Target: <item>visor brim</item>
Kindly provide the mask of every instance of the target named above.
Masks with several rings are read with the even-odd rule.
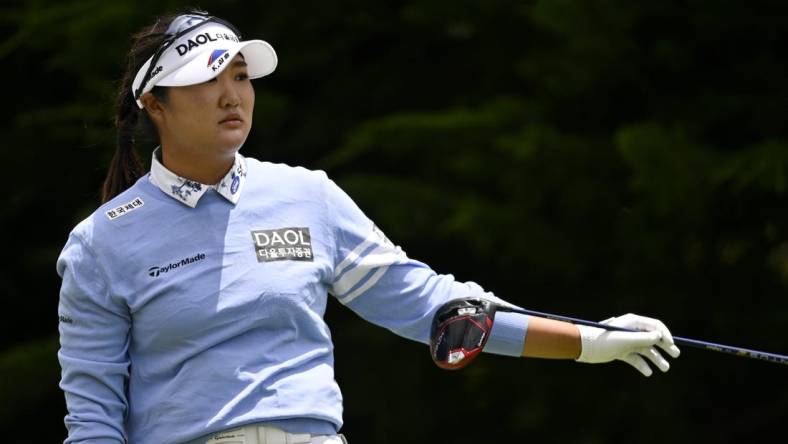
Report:
[[[236,43],[224,41],[220,50],[214,44],[203,48],[197,56],[168,75],[156,82],[157,86],[187,86],[202,83],[210,80],[223,72],[238,53],[242,54],[246,63],[248,76],[253,79],[265,76],[273,72],[277,65],[277,56],[271,45],[261,40],[250,40]],[[216,60],[209,63],[209,55],[223,49],[227,52],[220,54]]]

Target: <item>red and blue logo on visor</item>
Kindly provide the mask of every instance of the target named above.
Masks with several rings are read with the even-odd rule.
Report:
[[[223,54],[227,53],[227,49],[216,49],[218,50],[213,50],[210,56],[208,61],[207,66],[211,66],[214,62],[221,58]]]

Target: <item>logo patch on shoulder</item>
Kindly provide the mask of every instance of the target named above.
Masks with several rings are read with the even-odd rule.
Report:
[[[109,220],[113,220],[125,215],[143,206],[144,204],[143,200],[139,196],[129,202],[112,209],[105,212]]]
[[[251,231],[258,262],[279,261],[285,260],[306,261],[313,261],[313,253],[310,232],[308,227],[292,227],[267,230],[255,230]]]

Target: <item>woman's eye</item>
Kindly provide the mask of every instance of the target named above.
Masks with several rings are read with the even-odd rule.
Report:
[[[240,73],[236,75],[236,79],[239,80],[245,80],[249,79],[249,77],[247,73]]]

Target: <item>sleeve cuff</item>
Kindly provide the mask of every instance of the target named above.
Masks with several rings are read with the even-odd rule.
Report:
[[[529,320],[529,316],[517,313],[501,312],[497,312],[495,315],[494,323],[487,343],[484,348],[483,352],[516,357],[522,356],[523,349]]]

